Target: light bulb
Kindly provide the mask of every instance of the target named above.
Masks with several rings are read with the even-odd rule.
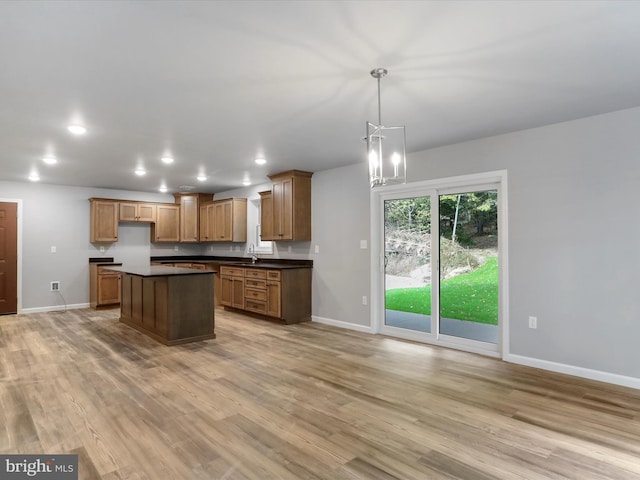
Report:
[[[68,131],[76,135],[82,135],[86,133],[87,131],[86,127],[80,125],[74,124],[67,126]]]

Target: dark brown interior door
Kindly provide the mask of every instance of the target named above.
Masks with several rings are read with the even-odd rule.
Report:
[[[17,313],[17,203],[12,203],[0,202],[0,314],[8,314]]]

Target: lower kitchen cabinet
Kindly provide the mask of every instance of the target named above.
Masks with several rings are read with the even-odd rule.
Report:
[[[277,319],[289,324],[311,320],[311,268],[307,267],[293,268],[237,267],[220,265],[221,303],[226,308],[241,310],[262,316]]]
[[[220,266],[220,272],[219,276],[221,285],[220,292],[221,295],[220,302],[222,306],[240,309],[244,309],[244,269],[237,267]]]
[[[120,304],[121,298],[121,277],[120,273],[107,270],[106,267],[111,266],[117,266],[122,265],[113,263],[107,264],[100,264],[92,263],[90,266],[90,304],[92,308],[96,308],[108,306],[116,306]]]

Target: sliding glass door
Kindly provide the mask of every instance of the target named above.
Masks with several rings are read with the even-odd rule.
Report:
[[[499,352],[502,311],[500,286],[503,274],[500,239],[502,219],[499,215],[502,185],[500,181],[486,182],[474,182],[466,178],[460,185],[430,183],[409,185],[375,195],[381,230],[380,253],[380,270],[373,275],[383,291],[381,314],[374,313],[378,326],[377,330],[389,335],[486,353]]]
[[[439,334],[494,344],[498,343],[498,287],[499,283],[498,254],[498,219],[497,214],[498,194],[496,189],[439,195],[439,223],[440,227],[439,248]]]
[[[384,200],[384,261],[385,273],[384,277],[385,299],[385,324],[394,327],[428,333],[432,331],[431,324],[431,199],[427,196]]]

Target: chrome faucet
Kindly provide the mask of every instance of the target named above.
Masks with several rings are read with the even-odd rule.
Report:
[[[252,258],[252,263],[256,263],[258,261],[258,257],[254,254],[253,256],[252,254],[251,260]]]

